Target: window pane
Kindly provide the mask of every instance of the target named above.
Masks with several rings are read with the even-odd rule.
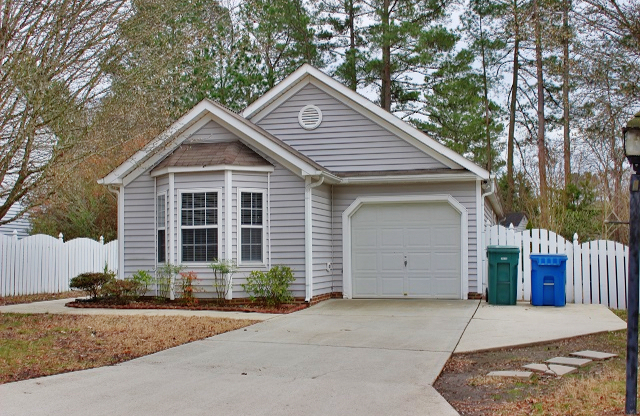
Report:
[[[245,192],[241,193],[241,207],[244,208],[250,208],[251,206],[251,193],[248,193]]]
[[[185,193],[187,194],[182,194],[182,208],[192,208],[193,206],[193,194],[191,193]]]
[[[157,233],[157,252],[158,254],[157,259],[158,263],[164,263],[166,258],[166,247],[165,230],[158,230]]]
[[[241,224],[244,225],[250,225],[252,224],[251,219],[252,214],[250,209],[242,209],[241,212]]]
[[[241,246],[241,261],[257,261],[262,262],[262,229],[244,228],[246,229],[242,229],[241,238],[242,239]]]
[[[161,195],[157,196],[157,206],[156,210],[157,214],[156,223],[157,223],[157,227],[165,227],[165,215],[166,204],[165,199],[166,201],[165,195]]]
[[[193,204],[194,208],[204,208],[205,206],[205,193],[196,193],[194,194],[193,195]]]
[[[217,215],[217,209],[207,209],[206,212],[206,225],[217,225],[218,220]]]
[[[193,225],[197,226],[201,225],[205,225],[205,211],[203,210],[195,209],[193,212]]]
[[[206,207],[209,208],[217,208],[217,193],[213,192],[211,193],[206,193]]]
[[[187,226],[192,226],[193,224],[193,211],[189,209],[190,210],[182,210],[182,225]]]
[[[252,196],[252,202],[253,208],[257,208],[261,209],[262,207],[262,193],[253,193]]]

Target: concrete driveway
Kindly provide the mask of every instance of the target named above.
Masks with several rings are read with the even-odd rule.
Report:
[[[477,301],[411,300],[330,300],[298,313],[279,317],[236,331],[178,347],[118,365],[7,384],[0,386],[0,414],[5,415],[205,415],[401,415],[458,415],[455,411],[431,386],[449,357],[478,306]]]

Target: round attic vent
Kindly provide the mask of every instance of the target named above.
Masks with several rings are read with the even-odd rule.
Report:
[[[307,105],[300,110],[298,117],[299,123],[304,129],[308,130],[312,130],[318,127],[322,120],[322,112],[317,106],[313,105]]]

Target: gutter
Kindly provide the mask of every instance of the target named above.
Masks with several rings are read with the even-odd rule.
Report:
[[[307,176],[305,179],[305,241],[305,301],[310,303],[313,292],[313,241],[312,234],[313,230],[312,213],[312,189],[321,185],[324,181],[325,177],[321,175],[317,182],[311,182],[311,177]]]

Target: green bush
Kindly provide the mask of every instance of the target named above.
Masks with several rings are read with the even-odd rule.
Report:
[[[142,296],[146,294],[149,286],[154,282],[154,277],[148,272],[143,270],[139,270],[129,278],[135,282],[139,285],[137,293],[138,296]]]
[[[252,301],[259,301],[264,303],[269,306],[275,306],[292,301],[293,297],[289,289],[290,284],[295,280],[291,268],[281,265],[275,265],[268,272],[258,271],[252,271],[248,277],[246,283],[242,285],[243,290],[249,294]]]
[[[91,298],[96,298],[100,293],[103,285],[115,279],[115,273],[111,272],[99,272],[95,273],[83,273],[71,279],[70,284],[70,288],[83,290],[89,294]]]
[[[100,291],[100,296],[119,302],[126,302],[138,297],[138,294],[141,289],[142,284],[131,279],[121,280],[112,279],[114,280],[109,281],[103,285]]]
[[[231,280],[233,275],[237,270],[237,266],[234,260],[221,260],[217,263],[213,263],[209,265],[214,274],[213,285],[218,302],[223,302],[230,290],[232,281]]]

